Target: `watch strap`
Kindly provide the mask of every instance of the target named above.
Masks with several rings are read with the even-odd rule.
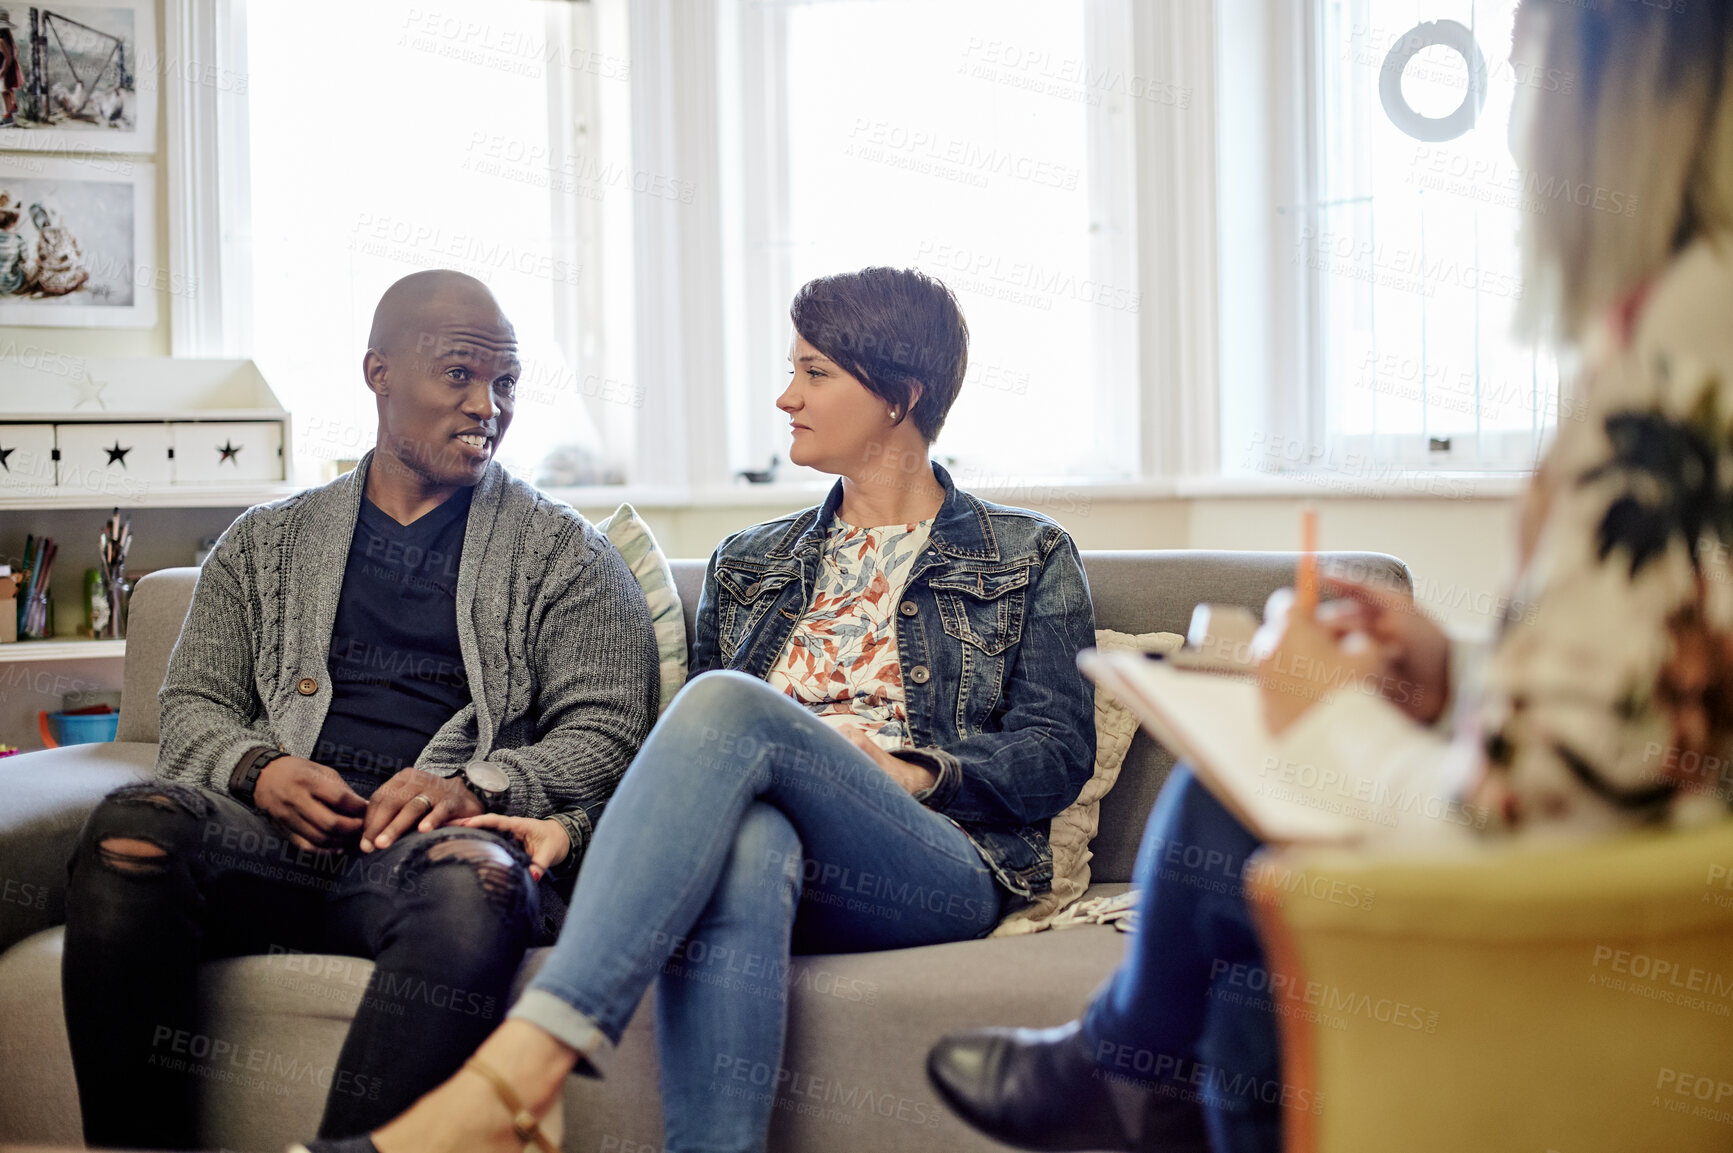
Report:
[[[272,761],[286,755],[283,751],[269,746],[255,746],[242,755],[231,774],[228,790],[232,797],[251,807],[256,807],[254,796],[257,781],[264,767]]]

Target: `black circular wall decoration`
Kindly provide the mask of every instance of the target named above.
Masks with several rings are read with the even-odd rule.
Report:
[[[1484,106],[1487,95],[1488,70],[1484,56],[1471,30],[1453,19],[1422,23],[1396,40],[1383,63],[1379,86],[1382,105],[1390,119],[1405,134],[1426,143],[1441,143],[1458,138],[1473,128]],[[1424,117],[1409,104],[1401,88],[1404,71],[1411,58],[1433,45],[1446,47],[1461,55],[1467,67],[1468,83],[1462,102],[1451,114],[1440,118]]]

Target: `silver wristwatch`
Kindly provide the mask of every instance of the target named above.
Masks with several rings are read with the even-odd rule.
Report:
[[[464,782],[488,812],[502,812],[506,809],[510,790],[510,780],[501,768],[489,762],[479,760],[468,762],[460,772]]]

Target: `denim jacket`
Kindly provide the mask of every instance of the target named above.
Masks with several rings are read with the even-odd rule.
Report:
[[[932,470],[947,494],[897,608],[896,641],[913,747],[894,754],[930,769],[937,780],[915,798],[956,823],[972,840],[1003,886],[1028,898],[1050,888],[1053,862],[1047,836],[1049,820],[1073,802],[1092,775],[1096,740],[1092,690],[1075,666],[1078,652],[1094,643],[1093,610],[1075,546],[1060,526],[1038,513],[990,504],[956,488],[947,472],[935,463]],[[823,549],[843,493],[839,481],[821,505],[738,532],[722,542],[710,560],[696,618],[691,675],[724,668],[767,678],[815,593]]]

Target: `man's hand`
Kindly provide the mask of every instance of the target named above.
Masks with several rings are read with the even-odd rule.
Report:
[[[1415,604],[1411,594],[1390,588],[1326,577],[1326,592],[1340,599],[1321,607],[1318,620],[1340,641],[1350,633],[1364,633],[1379,647],[1384,659],[1386,699],[1420,724],[1433,724],[1443,713],[1450,691],[1450,640],[1443,630]]]
[[[254,785],[254,803],[280,826],[297,847],[324,852],[339,849],[362,829],[361,815],[367,810],[367,801],[354,792],[334,769],[309,760],[284,755],[267,763]]]
[[[412,830],[429,832],[457,819],[482,814],[483,806],[459,776],[439,777],[421,770],[411,768],[402,770],[375,791],[366,804],[366,815],[360,843],[363,852],[385,849],[399,837]]]
[[[928,769],[897,757],[886,751],[862,730],[851,726],[841,732],[856,747],[865,753],[899,785],[912,795],[930,787],[936,780],[935,775]]]
[[[499,814],[485,813],[451,822],[459,826],[493,830],[515,839],[531,858],[530,872],[537,881],[550,869],[564,861],[570,855],[571,843],[565,826],[555,820],[507,816]]]

